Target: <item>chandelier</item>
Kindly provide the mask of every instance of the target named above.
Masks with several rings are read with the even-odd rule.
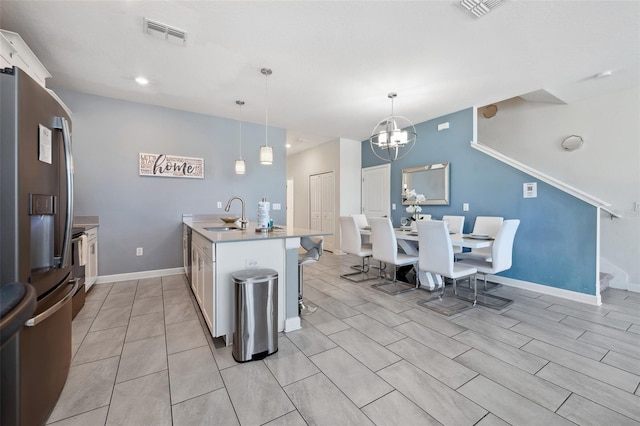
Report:
[[[415,144],[417,135],[414,125],[405,117],[394,115],[394,99],[398,93],[392,92],[387,95],[391,100],[391,115],[376,124],[369,139],[371,148],[374,154],[379,158],[385,161],[393,162],[406,156],[411,150]]]

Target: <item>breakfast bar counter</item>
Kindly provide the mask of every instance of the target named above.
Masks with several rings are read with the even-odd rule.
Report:
[[[224,223],[220,218],[213,215],[185,215],[183,217],[183,226],[191,230],[190,265],[185,265],[185,269],[191,268],[191,280],[190,284],[213,337],[224,337],[227,345],[230,345],[233,339],[235,311],[235,291],[231,274],[247,268],[269,268],[278,272],[278,331],[292,331],[300,328],[300,321],[298,311],[298,252],[301,237],[319,237],[329,234],[308,229],[283,226],[276,226],[268,232],[256,231],[257,223],[249,222],[246,229],[239,229],[239,223],[233,224]]]

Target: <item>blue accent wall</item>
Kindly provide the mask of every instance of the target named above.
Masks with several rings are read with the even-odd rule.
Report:
[[[473,108],[464,110],[415,125],[418,135],[415,146],[408,156],[391,164],[391,203],[397,204],[397,210],[391,212],[394,226],[399,226],[401,217],[408,216],[401,200],[401,175],[404,168],[446,161],[450,161],[450,206],[423,206],[422,213],[431,214],[434,219],[439,219],[444,215],[465,215],[464,231],[470,233],[476,216],[501,216],[507,219],[521,219],[514,243],[512,268],[498,275],[515,279],[591,295],[596,295],[597,235],[597,208],[533,177],[470,147],[470,142],[473,138]],[[362,168],[385,164],[371,152],[368,141],[363,141]],[[523,183],[537,182],[537,198],[523,199]],[[437,132],[437,125],[444,122],[449,122],[451,128]],[[461,211],[463,203],[469,203],[470,209],[466,212]]]

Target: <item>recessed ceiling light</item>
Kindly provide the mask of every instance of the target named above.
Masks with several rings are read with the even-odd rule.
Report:
[[[291,148],[291,144],[286,143],[288,144],[284,145],[287,147],[285,148]]]
[[[150,81],[146,78],[142,76],[139,76],[135,78],[135,81],[140,85],[144,86],[148,84],[149,82]]]

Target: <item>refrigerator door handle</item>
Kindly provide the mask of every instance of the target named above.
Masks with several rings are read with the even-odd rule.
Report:
[[[69,263],[69,251],[72,229],[72,225],[74,209],[73,194],[74,196],[74,173],[73,160],[71,148],[71,141],[68,122],[64,117],[56,117],[55,127],[62,130],[63,142],[65,158],[66,186],[66,196],[67,206],[65,220],[65,226],[60,264],[59,268],[66,268]]]
[[[25,326],[35,326],[55,313],[60,309],[72,298],[78,287],[80,279],[78,278],[69,281],[69,285],[73,285],[72,286],[71,290],[59,301],[50,307],[50,308],[34,317],[26,321]]]

